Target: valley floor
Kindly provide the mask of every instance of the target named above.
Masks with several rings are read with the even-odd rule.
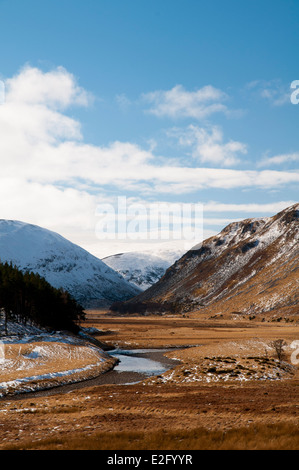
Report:
[[[22,396],[2,398],[0,402],[0,449],[110,449],[159,450],[234,449],[299,449],[298,419],[299,415],[299,382],[298,365],[291,360],[292,349],[291,344],[299,339],[299,325],[295,323],[274,323],[247,321],[213,320],[197,318],[165,317],[117,317],[98,311],[88,313],[85,326],[99,328],[97,339],[111,345],[128,349],[172,347],[178,348],[166,355],[181,360],[173,370],[153,379],[130,385],[89,385],[66,392],[61,390],[43,395],[22,394]],[[287,344],[285,360],[279,364],[269,343],[276,339],[284,339]]]

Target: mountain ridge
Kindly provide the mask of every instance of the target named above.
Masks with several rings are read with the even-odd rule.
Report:
[[[22,270],[28,270],[39,274],[47,280],[53,287],[66,289],[84,308],[92,308],[109,306],[114,301],[126,300],[138,294],[140,290],[128,283],[122,276],[86,250],[68,240],[59,234],[36,225],[14,220],[0,219],[0,262],[10,262]]]
[[[129,282],[143,291],[147,289],[157,282],[164,274],[169,267],[183,254],[182,250],[175,251],[167,250],[157,252],[141,251],[134,252],[120,253],[103,258],[102,261],[113,269],[118,272]]]
[[[269,312],[273,315],[295,315],[298,311],[298,295],[299,251],[298,247],[299,235],[299,205],[298,203],[270,217],[245,219],[239,222],[234,222],[225,227],[220,233],[196,245],[172,265],[158,282],[147,290],[127,302],[128,304],[144,302],[175,305],[176,311],[185,312],[195,311],[212,314],[237,313],[257,315]]]

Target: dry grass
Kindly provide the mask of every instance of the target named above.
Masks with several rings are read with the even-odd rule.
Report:
[[[5,345],[5,361],[1,364],[0,375],[1,394],[9,394],[18,392],[44,388],[52,384],[53,386],[70,381],[74,381],[83,380],[94,376],[112,367],[113,361],[104,359],[99,351],[84,344],[68,344],[57,342],[37,341],[25,344],[19,343],[9,343]]]
[[[20,445],[7,446],[3,449],[12,450],[57,450],[61,449],[68,450],[297,450],[299,446],[299,430],[297,426],[293,425],[280,424],[274,426],[260,425],[226,431],[210,431],[203,428],[198,428],[191,431],[185,431],[181,430],[175,431],[162,430],[155,432],[123,432],[97,433],[91,436],[81,435],[74,437],[45,439],[35,443],[25,442]]]
[[[223,344],[232,348],[234,342],[242,347],[242,343],[251,341],[254,348],[254,341],[268,343],[274,339],[282,338],[289,342],[299,339],[299,323],[281,323],[263,322],[238,319],[228,319],[222,318],[212,319],[201,316],[186,318],[179,316],[170,316],[160,317],[156,316],[140,317],[115,317],[102,312],[90,311],[87,315],[86,325],[97,327],[103,332],[97,338],[110,344],[125,348],[158,347],[173,347],[197,345],[208,350],[204,354],[211,354],[211,348],[215,351],[220,348],[224,351]],[[229,352],[224,352],[220,354],[229,354]]]
[[[242,383],[238,382],[206,383],[202,382],[141,384],[127,386],[115,385],[99,385],[50,396],[28,397],[13,401],[8,398],[0,402],[1,430],[0,449],[50,449],[127,450],[266,449],[299,449],[298,427],[299,405],[299,378],[298,373],[287,380],[252,380]],[[176,350],[170,354],[178,357],[184,362],[177,367],[185,370],[203,361],[204,357],[217,359],[218,366],[229,368],[238,366],[238,360],[252,356],[260,358],[265,357],[265,345],[275,338],[284,338],[288,343],[299,338],[299,326],[294,324],[279,324],[239,321],[208,320],[191,318],[165,317],[109,317],[103,312],[95,312],[89,315],[85,326],[94,326],[103,332],[98,339],[127,347],[154,347],[177,346],[190,344],[198,346],[182,350]],[[260,365],[267,370],[271,360],[267,361]],[[254,358],[250,368],[261,361]]]

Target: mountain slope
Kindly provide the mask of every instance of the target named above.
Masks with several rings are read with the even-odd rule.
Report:
[[[248,219],[230,224],[217,235],[208,239],[196,246],[169,268],[159,282],[143,293],[128,302],[147,302],[170,303],[175,304],[176,310],[183,311],[195,310],[210,313],[242,313],[254,315],[270,312],[273,316],[281,314],[286,315],[298,314],[299,288],[299,204],[295,204],[273,217],[257,219]]]
[[[57,288],[61,287],[68,291],[84,308],[110,305],[114,301],[126,300],[138,294],[140,290],[126,281],[117,273],[100,260],[78,246],[72,243],[56,233],[37,226],[17,221],[5,220],[0,220],[0,262],[10,261],[20,269],[32,271],[41,275],[53,286]]]
[[[164,251],[153,254],[150,252],[132,252],[116,254],[102,259],[103,262],[122,275],[127,281],[144,291],[157,282],[165,273],[168,268],[184,253],[181,252]]]

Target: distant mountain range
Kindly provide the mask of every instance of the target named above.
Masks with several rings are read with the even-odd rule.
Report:
[[[165,273],[168,268],[178,259],[182,256],[183,252],[181,251],[171,251],[164,250],[153,254],[153,253],[147,251],[143,252],[132,252],[116,254],[102,259],[103,262],[113,269],[118,272],[130,283],[143,291],[147,289],[157,282]]]
[[[140,303],[174,305],[176,311],[215,314],[240,314],[252,316],[268,314],[277,319],[281,316],[299,315],[299,204],[295,204],[272,217],[255,219],[248,219],[230,224],[217,235],[204,241],[186,253],[170,267],[158,282],[135,298],[125,303],[130,305]]]
[[[11,220],[0,220],[0,262],[11,262],[22,270],[28,270],[37,273],[46,279],[52,286],[65,289],[85,308],[105,307],[116,301],[124,301],[138,294],[142,290],[128,282],[117,272],[79,246],[75,245],[58,234],[38,226]]]

